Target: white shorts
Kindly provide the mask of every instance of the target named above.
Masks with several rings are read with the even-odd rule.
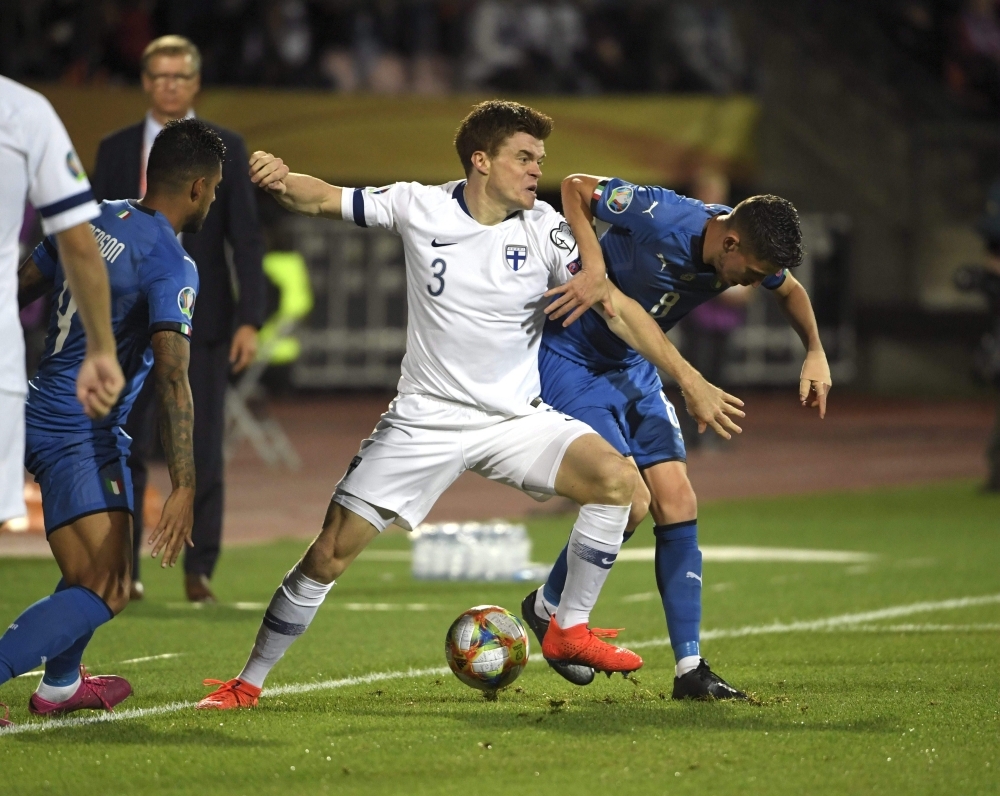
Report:
[[[24,417],[25,395],[0,390],[0,472],[0,522],[25,515],[27,510],[24,501],[24,471],[25,423]]]
[[[335,492],[333,500],[370,520],[380,531],[393,521],[410,531],[424,519],[442,493],[467,469],[520,490],[539,500],[546,500],[554,494],[556,475],[568,446],[578,437],[595,432],[586,424],[541,403],[531,415],[508,418],[467,406],[416,394],[400,394],[394,399],[369,438],[365,440]],[[378,510],[375,516],[352,496]]]

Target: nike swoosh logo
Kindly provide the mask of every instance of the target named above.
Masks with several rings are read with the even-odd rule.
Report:
[[[614,557],[608,558],[606,557],[602,558],[601,563],[605,565],[609,566],[615,562],[616,558],[616,556]]]
[[[432,247],[442,247],[454,245],[457,243],[455,242],[440,243],[434,238],[431,243]]]

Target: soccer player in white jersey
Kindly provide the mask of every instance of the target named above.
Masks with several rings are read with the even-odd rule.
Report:
[[[110,321],[110,293],[106,269],[88,222],[99,214],[86,176],[63,125],[48,101],[40,94],[4,77],[0,79],[0,208],[0,348],[0,523],[25,514],[23,495],[23,468],[25,439],[24,406],[27,387],[24,363],[24,342],[18,314],[17,290],[18,244],[26,200],[40,213],[44,235],[55,235],[74,304],[87,335],[87,353],[77,379],[77,395],[90,418],[103,418],[113,407],[124,384]]]
[[[199,708],[229,709],[254,706],[268,672],[308,626],[337,577],[378,533],[393,522],[411,530],[424,518],[443,491],[466,469],[542,498],[558,493],[582,505],[571,535],[567,587],[541,650],[547,659],[577,663],[592,661],[596,670],[630,672],[642,666],[640,656],[600,640],[612,634],[589,629],[589,615],[621,544],[635,482],[635,469],[588,426],[541,403],[537,358],[547,302],[552,295],[580,292],[564,284],[581,268],[576,243],[564,218],[536,197],[545,140],[551,131],[551,119],[517,102],[489,101],[476,106],[460,126],[455,143],[468,179],[437,186],[401,182],[378,189],[338,188],[307,175],[291,174],[281,160],[260,151],[251,156],[251,178],[291,211],[393,229],[403,238],[407,277],[408,318],[407,343],[397,395],[337,486],[320,534],[285,578],[270,602],[247,665],[235,680],[205,682],[220,686],[198,704]],[[605,310],[611,326],[654,360],[661,354],[663,334],[640,306],[611,288]],[[594,302],[561,296],[552,303],[575,318]],[[604,283],[604,274],[587,273],[584,284]]]

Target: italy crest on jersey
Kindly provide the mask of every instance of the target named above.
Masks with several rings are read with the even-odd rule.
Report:
[[[178,294],[177,300],[179,309],[183,315],[189,319],[193,316],[196,294],[193,288],[189,287],[184,287]]]
[[[506,250],[505,257],[508,265],[516,272],[525,265],[527,257],[527,248],[523,245],[507,245]]]
[[[608,209],[614,213],[619,214],[625,211],[631,203],[634,193],[634,187],[630,185],[619,185],[611,191],[606,200]]]

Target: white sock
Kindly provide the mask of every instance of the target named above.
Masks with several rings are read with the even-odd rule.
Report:
[[[544,588],[539,588],[536,592],[536,596],[534,608],[535,612],[538,617],[548,621],[552,615],[556,613],[558,607],[550,603],[544,596]]]
[[[62,703],[70,699],[80,687],[81,679],[78,674],[76,681],[72,684],[67,686],[56,686],[44,683],[44,679],[39,683],[35,693],[41,698],[49,702],[56,703]]]
[[[675,668],[675,677],[680,677],[688,672],[697,668],[700,663],[701,659],[700,655],[695,655],[693,656],[686,656],[677,661]]]
[[[589,621],[589,617],[621,546],[629,514],[629,506],[617,506],[588,504],[582,506],[570,537],[567,559],[567,575],[556,616],[559,627],[565,629]]]
[[[334,583],[323,584],[304,576],[298,563],[284,578],[281,585],[274,594],[266,611],[249,659],[238,679],[260,688],[270,671],[298,636],[305,632]]]

